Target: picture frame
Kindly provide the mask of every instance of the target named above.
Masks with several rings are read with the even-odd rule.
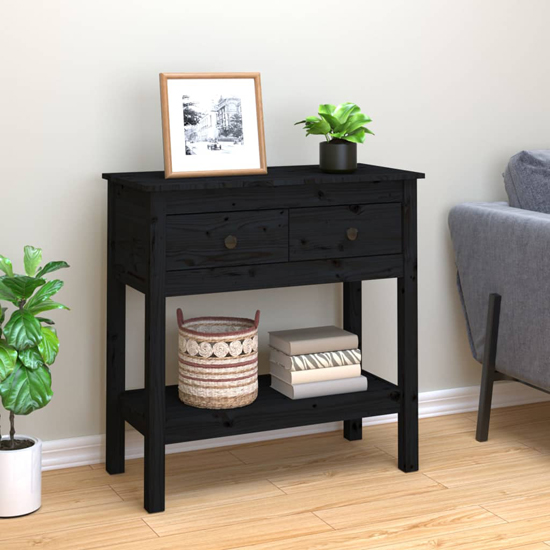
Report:
[[[165,178],[180,178],[258,174],[267,174],[260,72],[242,72],[238,73],[160,73],[160,82]]]

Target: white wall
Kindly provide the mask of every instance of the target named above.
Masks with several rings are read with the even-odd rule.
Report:
[[[58,0],[17,2],[0,0],[0,50],[2,54],[0,97],[0,174],[1,180],[0,253],[19,261],[25,243],[42,247],[48,259],[66,259],[71,265],[60,299],[71,306],[73,311],[55,313],[63,348],[53,370],[55,397],[47,408],[17,422],[19,430],[50,439],[103,433],[104,403],[106,184],[100,177],[101,172],[162,169],[162,154],[158,72],[223,71],[260,71],[262,75],[268,164],[317,163],[317,138],[305,138],[293,122],[315,111],[318,103],[355,101],[372,117],[375,136],[359,149],[360,161],[426,172],[427,178],[419,183],[420,378],[422,391],[474,385],[480,372],[470,356],[455,289],[453,263],[446,222],[449,207],[461,201],[504,199],[501,173],[508,157],[520,149],[548,147],[550,76],[548,69],[550,3],[545,0],[461,0],[348,0],[344,3],[321,0],[240,0],[203,2],[114,0]],[[261,336],[265,353],[266,331],[278,328],[341,322],[341,290],[333,285],[168,300],[168,380],[175,381],[176,334],[175,307],[182,306],[187,317],[202,314],[252,315],[257,307],[262,310]],[[364,283],[365,363],[390,379],[395,374],[395,281]],[[129,290],[128,341],[129,386],[138,387],[142,379],[143,301],[138,293]]]

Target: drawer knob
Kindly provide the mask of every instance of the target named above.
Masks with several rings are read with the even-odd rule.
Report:
[[[348,240],[353,241],[354,241],[357,239],[358,235],[358,231],[356,228],[350,227],[352,228],[348,228],[346,233],[347,235]]]
[[[232,249],[236,248],[237,244],[237,239],[234,235],[230,235],[226,237],[224,241],[225,245],[226,248],[231,250]]]

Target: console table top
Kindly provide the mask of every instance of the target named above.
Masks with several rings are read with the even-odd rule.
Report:
[[[326,174],[316,165],[282,166],[269,167],[266,175],[228,176],[173,179],[165,179],[163,171],[111,173],[104,173],[102,177],[112,183],[116,183],[130,188],[145,192],[164,192],[209,189],[222,189],[256,187],[268,187],[344,183],[367,183],[383,181],[412,180],[422,179],[426,176],[422,173],[364,164],[358,164],[357,170],[351,174]]]

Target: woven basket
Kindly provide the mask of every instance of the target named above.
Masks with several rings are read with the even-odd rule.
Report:
[[[182,312],[179,308],[177,314],[179,330],[179,397],[185,404],[200,408],[215,409],[231,409],[245,406],[251,403],[257,398],[258,388],[258,328],[260,312],[256,312],[255,319],[224,317],[203,317],[184,320]]]

